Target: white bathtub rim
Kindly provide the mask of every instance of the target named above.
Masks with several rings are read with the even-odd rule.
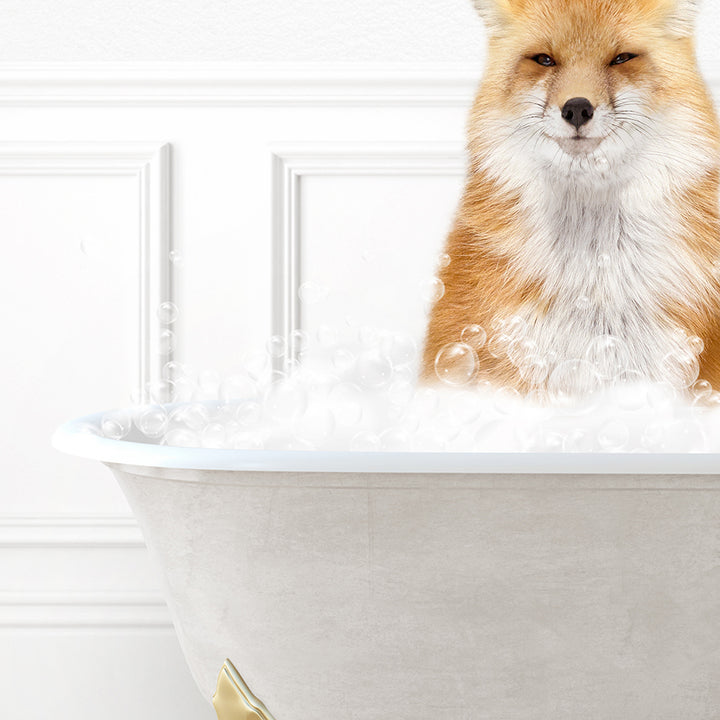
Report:
[[[109,439],[87,432],[88,424],[98,425],[103,412],[65,422],[53,433],[52,444],[57,450],[79,457],[128,466],[170,468],[174,469],[273,472],[436,474],[559,475],[720,475],[720,454],[712,453],[663,454],[639,453],[504,453],[302,451],[246,450],[188,448]]]

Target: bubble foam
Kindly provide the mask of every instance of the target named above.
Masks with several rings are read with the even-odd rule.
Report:
[[[525,336],[521,319],[497,322],[490,340],[480,325],[467,326],[459,340],[446,346],[437,354],[435,384],[418,383],[418,345],[406,334],[364,327],[336,330],[323,326],[314,338],[299,330],[286,340],[275,336],[266,343],[265,350],[246,352],[242,366],[223,379],[211,369],[198,373],[174,360],[165,365],[161,378],[138,396],[151,398],[151,404],[105,414],[96,432],[112,439],[131,439],[182,447],[324,451],[491,452],[596,452],[601,453],[720,452],[720,395],[705,381],[697,379],[697,354],[703,351],[697,338],[679,337],[666,382],[648,383],[631,367],[623,343],[608,335],[595,338],[582,357],[563,361],[537,355],[537,350]],[[524,395],[512,387],[497,387],[477,379],[478,350],[491,345],[491,352],[510,359],[533,389]]]

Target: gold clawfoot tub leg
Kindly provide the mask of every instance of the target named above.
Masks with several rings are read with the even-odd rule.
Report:
[[[219,720],[275,720],[261,701],[257,699],[249,689],[233,665],[230,660],[226,660],[219,674],[217,686],[213,699],[213,704]]]

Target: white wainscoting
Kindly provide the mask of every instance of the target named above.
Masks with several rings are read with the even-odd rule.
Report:
[[[178,65],[50,65],[0,67],[0,231],[5,252],[0,272],[0,295],[8,345],[0,356],[4,401],[0,418],[0,445],[5,460],[0,482],[0,717],[9,719],[112,720],[210,720],[214,711],[199,695],[182,660],[161,593],[161,584],[122,496],[105,467],[55,453],[48,445],[52,429],[65,418],[128,403],[130,389],[156,379],[169,356],[157,352],[164,326],[155,314],[160,301],[171,300],[179,306],[174,357],[199,369],[233,370],[246,350],[263,346],[268,335],[352,320],[353,325],[402,324],[416,335],[422,331],[422,307],[413,294],[432,272],[462,186],[465,119],[478,80],[478,69],[459,66],[290,68],[286,66]],[[296,298],[300,284],[309,278],[340,288],[326,303],[303,308]],[[83,237],[102,248],[98,253],[80,251]]]
[[[424,145],[413,145],[401,142],[390,144],[379,142],[336,146],[324,144],[309,144],[272,148],[273,178],[273,272],[272,294],[273,316],[272,334],[284,336],[288,348],[292,346],[291,339],[295,330],[303,330],[311,334],[318,329],[303,321],[299,291],[305,279],[303,257],[307,255],[308,244],[318,242],[316,236],[303,238],[302,195],[303,180],[310,177],[338,178],[369,177],[373,178],[392,177],[404,178],[429,176],[435,178],[450,177],[459,182],[466,170],[462,145],[429,142]],[[433,261],[432,252],[437,249],[436,239],[429,237],[425,247],[406,248],[414,252],[425,251],[431,266]],[[409,294],[403,290],[401,277],[394,285],[395,305]],[[344,307],[341,312],[357,314],[357,307]],[[352,277],[345,277],[342,283],[353,282]],[[361,295],[359,287],[356,296]]]
[[[160,303],[173,300],[171,290],[172,264],[170,258],[170,145],[166,143],[90,143],[78,144],[62,142],[0,142],[0,176],[55,176],[59,178],[77,176],[130,176],[137,181],[139,228],[137,260],[138,298],[139,310],[136,354],[138,359],[134,387],[144,390],[148,384],[161,380],[161,368],[166,360],[158,351],[164,327],[158,317],[156,310]]]

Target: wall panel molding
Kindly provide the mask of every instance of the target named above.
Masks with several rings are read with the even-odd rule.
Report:
[[[182,105],[227,106],[259,105],[264,106],[465,106],[473,96],[481,70],[466,64],[438,63],[423,65],[396,64],[368,65],[299,65],[288,63],[177,63],[0,63],[0,105],[70,106],[75,105],[111,106],[173,106]]]
[[[136,521],[132,516],[85,516],[60,515],[56,516],[12,516],[0,517],[0,549],[37,548],[48,549],[67,548],[104,549],[143,549],[145,544]]]
[[[114,516],[12,516],[0,517],[0,562],[5,568],[0,590],[0,629],[103,629],[122,628],[126,629],[171,628],[172,624],[165,601],[158,591],[138,588],[138,579],[127,577],[127,568],[136,565],[139,560],[147,562],[147,551],[137,523],[132,517]],[[31,590],[15,589],[24,586],[25,572],[36,575],[60,565],[63,569],[62,583],[55,577],[41,577]],[[93,558],[106,571],[99,574],[92,562]],[[77,576],[85,576],[80,590]],[[108,588],[109,583],[122,589]]]
[[[458,143],[436,143],[419,144],[405,143],[363,143],[336,145],[312,143],[274,146],[271,151],[273,224],[272,334],[284,336],[288,347],[292,347],[291,338],[294,331],[301,328],[301,317],[298,291],[303,281],[301,270],[302,239],[301,234],[301,196],[302,178],[310,176],[457,176],[464,173],[466,164],[463,146]]]
[[[172,357],[160,355],[161,334],[164,329],[157,315],[157,308],[162,302],[174,299],[170,255],[171,246],[170,145],[162,142],[126,143],[2,142],[0,146],[0,175],[36,176],[40,175],[61,177],[82,176],[130,176],[136,178],[139,216],[139,242],[137,268],[140,293],[138,325],[136,387],[143,389],[160,378],[163,364]]]
[[[92,628],[105,630],[118,628],[143,630],[147,628],[157,628],[172,629],[172,623],[166,603],[162,597],[128,592],[106,593],[84,593],[78,592],[54,593],[0,592],[0,629],[9,628],[22,630],[43,629],[47,630],[82,629]]]
[[[40,62],[36,63],[0,63],[0,106],[169,106],[190,105],[213,106],[272,106],[467,107],[475,95],[482,72],[482,66],[468,63],[437,63],[327,64],[188,62],[157,63],[153,62],[61,63]],[[720,99],[720,78],[708,77],[708,82],[716,97]]]

